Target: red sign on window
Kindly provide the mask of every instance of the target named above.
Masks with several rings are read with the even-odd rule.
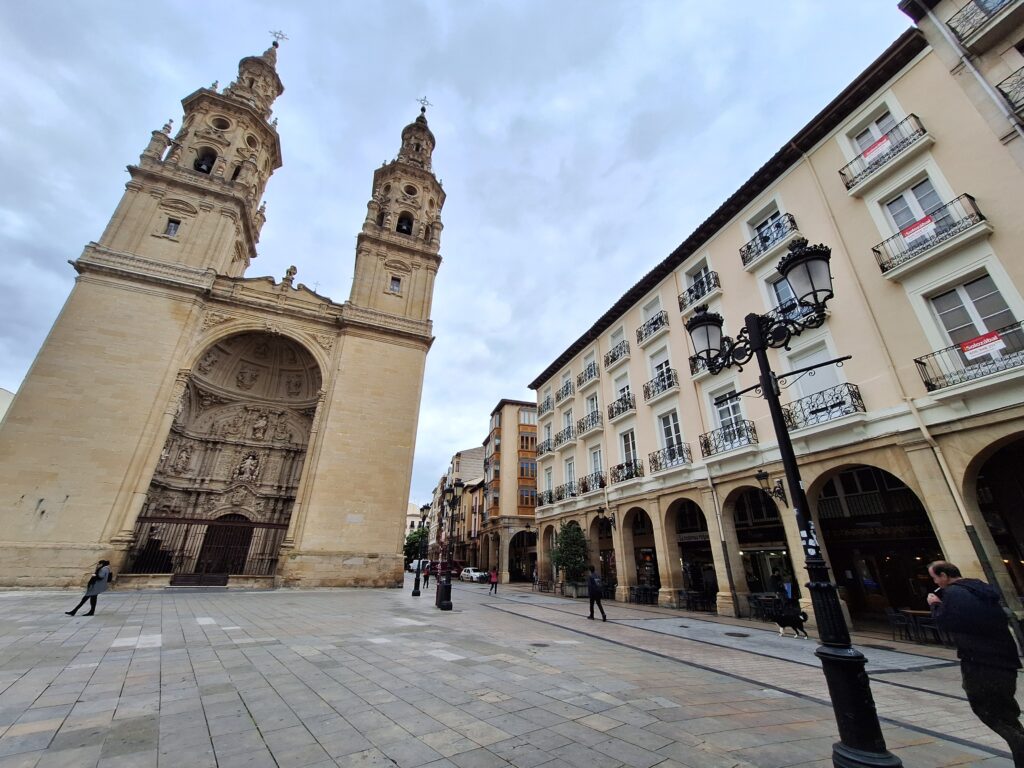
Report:
[[[1004,349],[1006,347],[1005,343],[1001,338],[998,332],[992,331],[960,344],[961,349],[965,357],[970,360]]]

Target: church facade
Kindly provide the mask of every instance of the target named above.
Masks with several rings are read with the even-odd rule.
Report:
[[[276,71],[277,42],[262,55],[241,59],[237,79],[224,89],[202,88],[183,99],[184,123],[173,137],[170,124],[153,134],[104,233],[72,263],[79,277],[12,404],[0,432],[0,586],[77,586],[99,558],[111,560],[121,585],[222,584],[257,586],[400,586],[405,519],[425,361],[432,339],[430,310],[439,254],[444,193],[430,166],[435,142],[423,112],[403,130],[397,158],[375,170],[366,218],[357,239],[353,285],[349,301],[338,303],[294,282],[294,266],[282,280],[246,276],[265,219],[264,188],[283,158],[271,104],[285,90]]]

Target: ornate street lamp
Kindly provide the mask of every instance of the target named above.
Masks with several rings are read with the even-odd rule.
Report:
[[[411,595],[417,597],[421,595],[420,586],[421,566],[424,555],[426,540],[429,532],[424,532],[421,536],[418,556],[415,573],[414,586]],[[426,504],[420,507],[421,520],[419,526],[422,531],[426,526],[426,520],[431,506]]]
[[[448,529],[444,550],[445,558],[442,564],[444,572],[443,576],[438,575],[436,602],[437,607],[442,611],[452,611],[451,587],[452,537],[453,539],[455,513],[458,508],[464,488],[464,482],[457,477],[452,483],[446,486],[443,496],[444,505],[447,509]]]
[[[788,281],[800,312],[771,312],[765,315],[747,314],[744,326],[734,339],[722,334],[723,318],[701,306],[686,324],[697,356],[703,359],[712,375],[734,365],[739,370],[756,356],[760,375],[758,384],[729,397],[735,397],[752,390],[761,394],[767,401],[800,534],[809,576],[809,590],[822,644],[815,652],[822,663],[841,739],[833,745],[832,757],[835,768],[898,768],[903,762],[887,751],[865,669],[867,659],[852,646],[836,588],[832,583],[818,541],[779,397],[779,379],[768,364],[767,348],[787,348],[791,338],[824,323],[826,303],[834,296],[829,266],[831,251],[826,245],[809,245],[802,237],[790,242],[789,253],[781,259],[776,269]],[[844,357],[789,372],[787,377],[848,359]],[[768,474],[763,472],[764,487],[769,493]]]
[[[755,473],[755,478],[764,493],[770,497],[780,500],[784,504],[788,504],[787,498],[783,486],[783,481],[780,479],[776,479],[774,485],[770,485],[770,477],[767,471],[762,469]]]

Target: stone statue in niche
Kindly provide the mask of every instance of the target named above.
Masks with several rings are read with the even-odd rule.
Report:
[[[222,427],[222,432],[224,436],[231,437],[240,437],[242,430],[242,418],[241,414],[236,412],[232,418],[224,423]]]
[[[170,453],[170,447],[165,443],[161,452],[158,462],[159,465],[164,465],[169,457]]]
[[[255,481],[259,470],[259,460],[258,455],[254,452],[249,452],[239,465],[235,473],[236,477],[244,481]]]
[[[191,448],[186,445],[180,449],[174,462],[173,469],[179,472],[186,472],[189,468],[191,460]]]
[[[254,348],[254,355],[259,359],[264,360],[269,357],[269,345],[267,341],[263,340],[263,341],[258,342]]]
[[[288,374],[286,378],[286,392],[288,397],[297,397],[301,394],[303,381],[303,375],[296,373]]]
[[[273,435],[273,440],[276,442],[282,442],[291,443],[294,434],[288,428],[287,420],[282,416],[276,424]]]
[[[243,390],[250,390],[255,384],[259,377],[259,371],[248,367],[243,367],[238,373],[236,377],[236,385]]]
[[[257,417],[253,424],[252,431],[252,438],[258,440],[264,440],[269,422],[267,414],[265,411],[257,412]]]
[[[198,371],[203,374],[208,374],[212,368],[216,363],[218,359],[216,353],[212,350],[206,353],[198,364],[197,367]]]

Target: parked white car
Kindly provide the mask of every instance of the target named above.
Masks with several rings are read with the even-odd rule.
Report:
[[[459,577],[461,581],[478,582],[485,582],[488,576],[487,572],[478,569],[474,567],[467,567],[462,570]]]

